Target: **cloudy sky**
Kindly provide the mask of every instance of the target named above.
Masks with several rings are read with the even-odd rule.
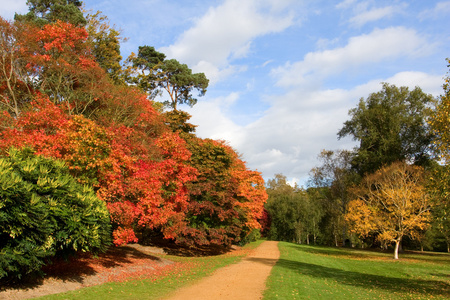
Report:
[[[186,64],[196,72],[204,72],[211,82],[207,92],[193,108],[182,107],[193,116],[191,122],[198,125],[197,133],[200,137],[226,140],[241,154],[251,168],[260,171],[265,179],[273,178],[275,173],[283,173],[290,181],[305,185],[310,169],[318,164],[317,156],[322,149],[350,149],[356,145],[351,139],[337,140],[337,133],[348,116],[348,110],[356,105],[360,98],[381,90],[381,82],[412,87],[419,86],[426,92],[438,96],[442,91],[443,78],[447,71],[445,58],[450,57],[450,37],[448,33],[450,10],[450,1],[416,0],[201,0],[172,1],[159,0],[84,0],[85,9],[103,12],[128,41],[121,46],[124,58],[143,45],[153,46],[161,52]],[[0,15],[10,20],[15,12],[27,12],[26,0],[0,0]]]

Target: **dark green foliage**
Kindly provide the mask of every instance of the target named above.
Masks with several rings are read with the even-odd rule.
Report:
[[[305,242],[309,244],[311,236],[315,242],[319,233],[318,226],[323,214],[321,206],[319,202],[313,202],[305,191],[297,187],[293,187],[288,184],[284,175],[280,174],[276,174],[274,179],[270,179],[267,184],[267,192],[269,197],[265,207],[269,214],[271,219],[271,226],[268,234],[268,238],[274,240],[302,243]]]
[[[261,237],[261,231],[258,229],[253,229],[251,232],[245,235],[243,234],[241,235],[241,239],[238,244],[241,246],[243,246],[249,243],[254,242],[260,239]]]
[[[39,26],[43,26],[49,23],[53,23],[59,20],[70,23],[74,25],[84,26],[87,23],[80,8],[82,5],[82,1],[76,0],[28,0],[27,4],[29,7],[29,12],[24,15],[15,14],[15,19],[19,21],[26,21],[35,23]]]
[[[78,251],[104,251],[110,243],[110,221],[108,212],[104,203],[97,198],[93,190],[89,187],[78,184],[70,174],[65,164],[61,161],[34,155],[30,149],[19,150],[11,149],[8,156],[0,159],[0,277],[18,277],[39,270],[45,264],[46,260],[58,253],[66,255]]]
[[[450,165],[436,165],[431,171],[428,181],[427,189],[433,201],[434,207],[432,210],[433,219],[432,220],[432,227],[431,229],[439,243],[446,243],[446,252],[450,252],[450,198],[448,190],[448,186],[450,182]],[[443,247],[435,247],[439,249]]]
[[[153,47],[147,46],[140,46],[137,57],[132,56],[127,60],[132,63],[132,67],[136,70],[138,76],[128,79],[131,83],[136,84],[143,90],[153,96],[165,90],[171,98],[163,103],[167,106],[177,111],[177,104],[187,104],[191,106],[195,105],[198,100],[191,95],[194,89],[199,92],[199,96],[203,96],[206,92],[209,82],[204,73],[192,73],[192,71],[186,64],[182,64],[174,59],[167,60],[164,54],[157,51]]]
[[[322,150],[318,157],[321,162],[321,165],[312,169],[310,173],[311,177],[309,184],[308,194],[310,199],[314,199],[314,202],[321,202],[323,207],[323,217],[320,224],[322,236],[322,244],[329,245],[337,245],[340,241],[343,245],[348,238],[346,224],[343,217],[345,215],[348,203],[351,199],[349,188],[360,181],[359,176],[352,168],[351,164],[354,158],[355,153],[345,150],[338,150],[334,151],[328,150]]]
[[[190,123],[188,123],[188,121],[191,117],[191,115],[186,112],[178,110],[174,110],[170,111],[167,111],[163,113],[163,114],[165,118],[165,123],[173,130],[171,131],[178,132],[183,138],[187,133],[187,135],[192,134],[195,132],[197,126]]]
[[[92,52],[95,57],[96,61],[102,69],[104,69],[115,84],[124,84],[123,75],[121,64],[122,57],[120,53],[120,42],[126,40],[121,37],[119,31],[109,25],[109,22],[107,17],[98,12],[94,14],[87,14],[86,18],[87,22],[86,29],[89,34],[89,40],[92,44]]]
[[[366,100],[361,99],[357,107],[349,111],[351,119],[345,122],[343,127],[338,133],[339,139],[349,135],[361,143],[353,160],[354,167],[362,175],[374,172],[384,165],[388,165],[396,161],[409,161],[419,165],[426,165],[429,161],[430,145],[432,137],[426,121],[427,108],[434,100],[432,96],[425,93],[418,87],[411,91],[406,87],[398,87],[384,83],[381,91],[370,95]]]

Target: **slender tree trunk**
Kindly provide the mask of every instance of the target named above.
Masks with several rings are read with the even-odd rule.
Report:
[[[394,258],[394,259],[398,259],[398,255],[400,243],[401,241],[400,239],[396,239],[395,242]]]
[[[306,236],[307,241],[307,245],[309,245],[310,244],[309,235],[308,233]]]
[[[302,244],[302,231],[297,228],[296,231],[296,236],[297,242],[298,244]]]
[[[347,236],[347,230],[346,225],[344,225],[342,231],[343,229],[342,236],[343,246],[345,247],[347,246],[345,242],[346,242]]]

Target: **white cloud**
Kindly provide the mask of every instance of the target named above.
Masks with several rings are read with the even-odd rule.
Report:
[[[209,9],[207,13],[195,22],[195,26],[185,31],[173,45],[160,49],[169,57],[173,57],[190,65],[197,72],[203,72],[214,82],[226,76],[222,72],[229,73],[234,70],[229,64],[231,59],[245,57],[251,50],[251,42],[254,38],[268,34],[282,31],[293,24],[293,15],[284,11],[290,1],[258,0],[249,0],[245,1],[235,0],[226,0],[222,5]]]
[[[444,1],[442,2],[438,2],[435,6],[434,8],[423,11],[419,16],[421,20],[429,18],[434,19],[435,19],[439,17],[447,17],[450,13],[450,1]]]
[[[232,74],[245,71],[247,68],[247,66],[228,65],[228,66],[220,68],[217,66],[205,60],[200,60],[196,65],[190,66],[194,73],[202,72],[206,74],[206,76],[209,80],[209,86],[212,86],[219,81],[224,79]]]
[[[369,10],[365,10],[350,18],[349,22],[354,26],[361,27],[367,23],[372,22],[379,20],[383,18],[390,17],[396,13],[400,13],[404,11],[407,5],[403,4],[401,5],[393,6],[389,6],[378,8],[374,8]]]
[[[274,62],[274,60],[272,59],[270,60],[268,60],[264,62],[261,66],[263,68],[269,64]]]
[[[353,68],[359,68],[385,60],[396,58],[403,56],[419,56],[429,51],[428,44],[426,40],[418,35],[415,30],[402,27],[394,27],[385,29],[375,29],[371,33],[350,38],[348,44],[344,47],[310,53],[306,54],[303,60],[295,63],[288,63],[284,66],[272,70],[272,75],[278,77],[278,85],[286,87],[315,82],[327,76],[339,73],[345,70],[349,70]]]
[[[346,0],[344,1],[343,1],[336,5],[336,8],[340,9],[344,9],[349,7],[353,5],[358,0]]]
[[[240,140],[237,149],[242,152],[250,167],[259,168],[265,178],[272,178],[275,173],[283,173],[295,178],[300,185],[305,184],[310,170],[317,165],[317,156],[322,149],[351,149],[357,144],[350,137],[337,141],[337,132],[348,118],[348,110],[355,107],[361,97],[365,98],[371,93],[381,91],[381,82],[387,82],[401,86],[408,86],[412,88],[419,85],[426,93],[434,93],[441,88],[442,80],[439,75],[434,75],[418,72],[401,72],[389,78],[382,78],[348,89],[308,90],[300,88],[293,89],[286,94],[273,98],[273,105],[261,119],[244,128],[245,134]]]
[[[15,13],[23,14],[28,12],[28,7],[26,4],[26,0],[0,0],[0,4],[1,10],[0,15],[4,18],[8,20],[12,20],[14,17]]]
[[[192,115],[190,122],[199,126],[197,129],[197,135],[204,138],[209,138],[221,140],[225,140],[231,143],[234,148],[242,143],[243,133],[242,127],[236,124],[229,118],[226,115],[228,108],[238,100],[240,96],[239,93],[233,92],[226,96],[213,99],[204,98],[192,108],[185,109]]]
[[[443,80],[441,75],[433,75],[421,72],[408,71],[397,73],[390,77],[375,79],[348,89],[322,89],[312,86],[300,86],[292,87],[284,94],[269,97],[271,106],[261,118],[252,123],[245,126],[239,126],[232,121],[228,114],[227,108],[240,99],[239,93],[232,93],[227,96],[198,103],[190,112],[193,116],[191,121],[195,124],[199,124],[198,131],[199,136],[226,140],[243,155],[243,159],[247,161],[249,168],[261,171],[266,179],[273,178],[274,174],[282,173],[288,176],[291,182],[296,182],[300,185],[305,185],[310,170],[318,164],[317,156],[322,149],[351,149],[357,144],[349,138],[337,140],[337,132],[348,118],[348,110],[355,107],[360,98],[366,98],[371,93],[380,91],[382,82],[413,88],[418,85],[427,93],[437,95],[441,92]]]
[[[321,50],[328,48],[329,48],[339,42],[339,38],[335,38],[330,40],[331,39],[323,38],[319,38],[316,43],[316,47]]]
[[[356,27],[360,27],[368,23],[377,21],[381,19],[391,17],[395,14],[403,14],[408,6],[407,2],[403,2],[396,5],[390,5],[382,7],[374,7],[373,5],[374,3],[379,4],[382,2],[371,1],[346,0],[336,5],[336,8],[339,9],[346,10],[351,9],[353,16],[348,19],[348,21],[352,26]]]
[[[431,94],[436,97],[442,94],[443,92],[442,86],[444,82],[443,75],[431,75],[423,72],[411,71],[403,71],[405,72],[400,72],[389,78],[382,80],[373,79],[364,86],[374,86],[378,85],[378,90],[375,91],[380,90],[379,82],[385,82],[399,86],[406,86],[413,90],[417,86],[421,88],[425,93]]]

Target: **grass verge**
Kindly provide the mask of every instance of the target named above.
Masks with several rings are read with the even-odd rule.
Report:
[[[44,296],[37,299],[78,299],[89,300],[106,299],[110,300],[117,299],[159,299],[168,295],[181,287],[192,284],[200,279],[213,273],[216,269],[238,262],[250,250],[255,248],[264,241],[260,240],[249,244],[243,247],[243,251],[239,251],[216,256],[202,257],[184,257],[165,255],[164,258],[174,261],[174,264],[149,278],[122,282],[111,282],[104,284],[85,288],[78,290],[65,293]]]
[[[264,295],[264,300],[273,299],[450,299],[450,253],[402,253],[398,261],[392,260],[392,254],[363,250],[299,245],[281,242],[279,244],[281,255],[267,282],[267,289]]]

